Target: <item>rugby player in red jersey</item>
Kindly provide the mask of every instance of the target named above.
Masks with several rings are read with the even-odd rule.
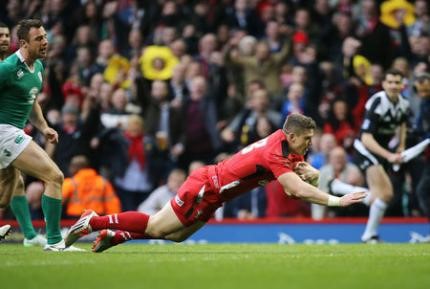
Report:
[[[179,189],[177,195],[158,212],[152,216],[138,212],[126,212],[103,216],[98,216],[94,211],[88,210],[83,213],[81,217],[70,229],[66,237],[66,246],[70,246],[81,237],[95,231],[101,230],[93,246],[93,252],[101,252],[111,247],[132,239],[163,239],[180,242],[186,239],[203,226],[223,203],[258,186],[264,185],[272,180],[277,179],[283,187],[287,195],[318,204],[330,206],[347,206],[361,201],[365,196],[365,192],[358,192],[338,197],[332,196],[319,190],[315,186],[320,172],[304,162],[304,155],[310,145],[315,128],[315,122],[310,118],[300,114],[291,114],[287,118],[282,128],[267,137],[256,142],[244,148],[229,158],[217,164],[203,167],[193,172]]]

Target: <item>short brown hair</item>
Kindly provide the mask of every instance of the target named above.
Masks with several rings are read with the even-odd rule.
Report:
[[[23,19],[25,20],[21,20],[18,24],[17,34],[18,40],[22,40],[29,41],[29,35],[28,35],[31,28],[39,28],[43,26],[43,24],[41,20],[37,19]]]
[[[400,76],[403,80],[404,76],[403,74],[400,70],[392,68],[390,69],[389,69],[385,72],[384,77],[384,82],[386,79],[388,74],[389,75]]]
[[[316,128],[316,124],[314,120],[310,117],[297,113],[293,113],[289,115],[288,116],[285,121],[283,127],[284,132],[300,133],[303,131],[309,130],[313,130]]]

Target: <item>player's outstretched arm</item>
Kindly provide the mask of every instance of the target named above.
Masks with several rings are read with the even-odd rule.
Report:
[[[280,175],[278,179],[287,195],[299,198],[309,202],[327,206],[339,206],[343,207],[348,206],[352,204],[358,203],[362,201],[366,195],[366,192],[357,192],[349,194],[339,197],[332,196],[301,180],[299,176],[292,172],[291,172]]]

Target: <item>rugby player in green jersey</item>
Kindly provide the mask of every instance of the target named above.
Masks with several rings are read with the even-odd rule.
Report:
[[[23,176],[12,166],[7,167],[7,168],[0,170],[0,195],[9,198],[13,194],[10,203],[10,207],[18,222],[24,235],[24,239],[23,244],[25,247],[29,247],[37,245],[44,246],[46,245],[46,239],[41,235],[36,233],[32,223],[28,202],[25,194]],[[10,39],[10,30],[4,23],[0,22],[0,61],[2,61],[9,55]],[[10,229],[10,226],[7,225],[0,227],[0,232],[3,230],[4,235],[8,233]],[[0,200],[0,204],[7,203],[6,200]],[[0,239],[5,238],[1,232],[0,233]],[[2,194],[3,191],[7,191],[7,193]]]
[[[56,131],[48,126],[36,98],[42,88],[43,65],[40,59],[46,57],[48,46],[47,34],[40,20],[34,19],[26,19],[19,22],[17,32],[19,44],[19,50],[0,62],[0,169],[12,167],[17,175],[11,178],[16,182],[20,179],[19,170],[43,181],[46,188],[41,201],[46,224],[47,245],[43,248],[48,251],[62,251],[66,248],[60,230],[60,222],[62,206],[61,201],[61,188],[64,176],[58,167],[40,146],[35,143],[30,137],[24,133],[23,128],[28,120],[43,134],[48,142],[54,143],[58,142],[58,135]],[[1,206],[7,206],[10,201],[12,190],[6,190],[1,193]],[[75,247],[66,250],[70,251],[81,250]]]

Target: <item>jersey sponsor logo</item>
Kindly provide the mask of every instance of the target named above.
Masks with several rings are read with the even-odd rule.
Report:
[[[175,201],[178,206],[181,207],[184,205],[184,201],[180,199],[178,195],[175,196]]]
[[[37,95],[39,91],[40,90],[36,87],[33,87],[29,92],[30,100],[29,98],[28,103],[33,104],[34,100],[35,100]]]
[[[39,70],[38,74],[39,80],[42,82],[43,81],[42,74]]]
[[[20,79],[24,76],[24,73],[21,69],[17,71],[17,78]]]
[[[22,135],[18,135],[15,139],[14,143],[15,142],[17,144],[19,144],[23,142],[24,140],[24,136]]]
[[[10,157],[12,154],[8,149],[4,149],[3,152],[3,153],[6,157]]]

